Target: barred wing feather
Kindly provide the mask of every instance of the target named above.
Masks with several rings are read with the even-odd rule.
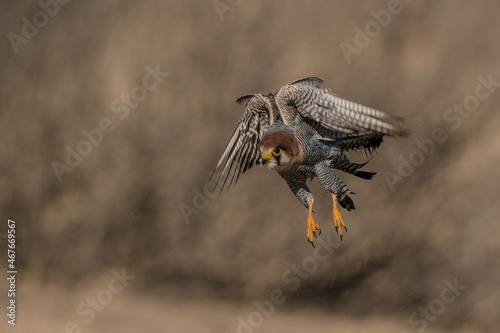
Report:
[[[329,89],[320,89],[319,85],[323,80],[316,78],[307,78],[293,82],[285,86],[277,93],[276,98],[281,100],[281,105],[285,104],[293,106],[302,117],[311,121],[317,124],[312,124],[320,133],[322,128],[336,132],[353,134],[358,133],[380,133],[393,136],[407,136],[409,132],[401,118],[393,115],[343,98],[332,94]],[[336,134],[330,133],[330,137]]]
[[[252,167],[257,162],[260,155],[259,146],[262,137],[269,126],[269,110],[265,107],[249,99],[241,102],[247,104],[246,109],[224,151],[215,169],[221,171],[218,180],[222,190],[225,186],[227,189],[238,180],[239,176]]]

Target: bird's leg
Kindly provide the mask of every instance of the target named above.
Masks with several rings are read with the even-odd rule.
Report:
[[[344,228],[347,233],[347,229],[340,213],[340,212],[337,207],[337,200],[336,196],[332,193],[333,203],[333,213],[332,211],[335,229],[338,234],[340,233],[340,238],[343,242],[343,234],[342,227]]]
[[[319,236],[321,234],[321,230],[319,226],[314,219],[312,215],[313,202],[312,200],[309,204],[309,213],[307,221],[307,239],[312,245],[314,248],[314,237],[317,237],[316,233],[317,231]]]

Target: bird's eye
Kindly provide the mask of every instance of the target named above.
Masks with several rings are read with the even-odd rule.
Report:
[[[282,150],[282,149],[278,147],[273,150],[273,155],[277,156],[280,155],[280,154]]]

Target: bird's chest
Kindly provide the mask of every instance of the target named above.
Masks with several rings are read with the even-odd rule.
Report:
[[[292,176],[297,179],[297,180],[302,181],[312,180],[315,176],[314,167],[309,165],[299,165],[292,169],[289,169],[280,171],[276,170],[277,171],[283,176],[284,175]]]

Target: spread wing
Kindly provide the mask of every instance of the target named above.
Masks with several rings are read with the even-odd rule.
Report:
[[[239,121],[237,127],[227,145],[216,167],[220,172],[218,180],[222,190],[227,184],[227,189],[236,182],[240,175],[250,168],[257,162],[260,155],[260,141],[270,124],[270,119],[272,111],[271,101],[265,96],[258,94],[244,96],[237,100],[238,103],[247,105],[241,119]]]
[[[379,133],[394,136],[407,136],[409,133],[402,118],[373,108],[350,101],[332,94],[329,89],[321,89],[320,84],[324,81],[318,78],[310,77],[290,83],[282,87],[276,95],[277,104],[281,107],[280,112],[284,112],[283,108],[295,109],[294,112],[299,114],[303,120],[313,127],[322,135],[332,138],[342,137],[346,134],[369,133]]]

